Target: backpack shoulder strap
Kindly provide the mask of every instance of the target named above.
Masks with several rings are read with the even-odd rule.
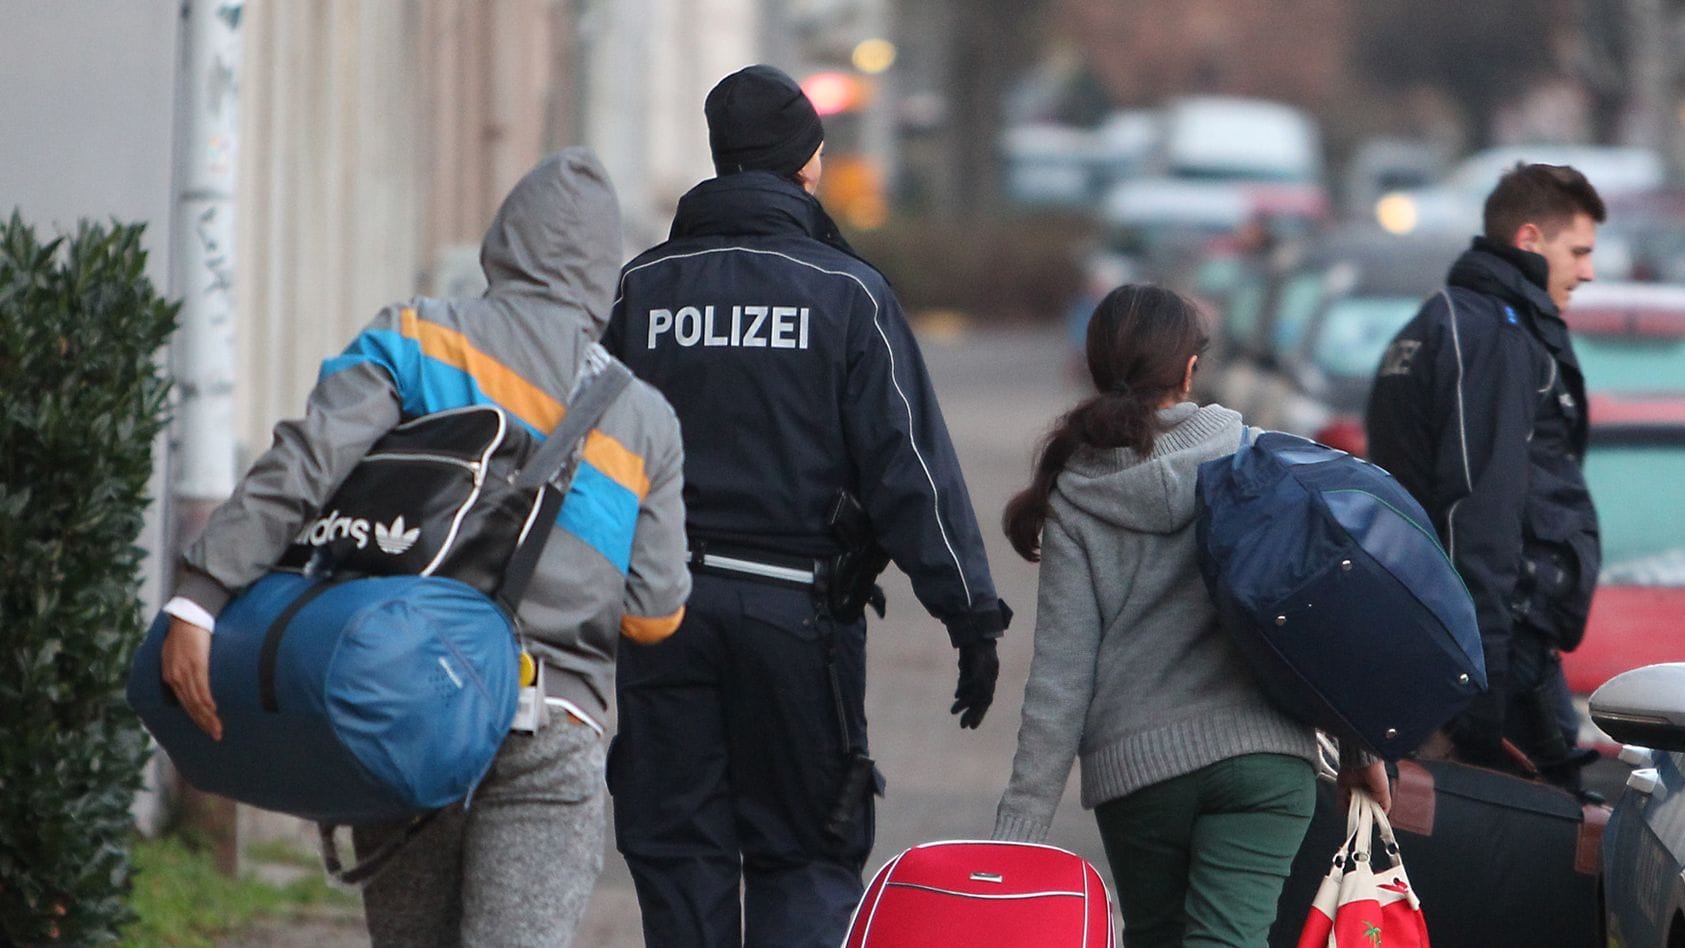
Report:
[[[558,485],[552,481],[565,469],[585,437],[632,379],[631,371],[617,360],[609,360],[603,369],[589,378],[577,392],[563,419],[517,477],[516,486],[523,489],[538,489],[540,494],[537,512],[518,542],[498,590],[497,598],[513,618],[538,562],[571,483]]]
[[[562,472],[579,441],[587,434],[630,381],[632,376],[630,370],[617,360],[610,360],[601,371],[592,375],[576,393],[561,422],[549,435],[518,476],[515,486],[525,489],[535,488],[550,482]]]

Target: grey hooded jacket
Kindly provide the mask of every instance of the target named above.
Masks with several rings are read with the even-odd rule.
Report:
[[[618,273],[619,211],[604,169],[588,150],[571,147],[548,158],[525,176],[505,199],[484,240],[480,261],[490,285],[483,298],[468,300],[417,299],[385,308],[337,357],[325,361],[303,417],[276,425],[273,445],[256,462],[184,555],[185,574],[176,592],[216,614],[233,594],[263,575],[380,435],[405,419],[471,404],[496,404],[539,436],[553,430],[582,371],[593,361],[611,359],[594,341],[604,328]],[[518,614],[530,648],[550,665],[549,690],[589,713],[605,712],[610,700],[617,635],[654,642],[677,628],[691,584],[685,554],[681,440],[675,414],[657,390],[635,380],[608,410],[585,442],[582,462]]]
[[[1286,716],[1266,701],[1243,658],[1220,628],[1197,566],[1195,535],[1197,465],[1234,452],[1242,428],[1239,414],[1215,404],[1201,408],[1186,402],[1159,411],[1163,432],[1146,458],[1129,449],[1080,449],[1057,479],[1041,541],[1042,555],[1034,648],[1011,779],[997,809],[996,838],[1041,841],[1047,832],[1075,757],[1081,757],[1081,804],[1088,808],[1225,759],[1252,753],[1276,753],[1316,759],[1315,730]]]

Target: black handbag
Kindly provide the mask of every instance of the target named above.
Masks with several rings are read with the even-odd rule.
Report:
[[[564,484],[583,446],[583,435],[540,440],[493,405],[476,405],[429,414],[396,426],[373,446],[284,553],[277,567],[336,577],[413,575],[451,577],[511,606],[519,601],[533,562],[516,569],[514,554],[533,524],[555,519],[563,491],[538,489],[552,479]],[[618,363],[612,363],[582,391],[574,412],[600,413],[630,379],[630,372]]]

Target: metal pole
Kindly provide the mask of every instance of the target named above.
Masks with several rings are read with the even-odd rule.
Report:
[[[235,373],[235,323],[233,285],[236,263],[234,218],[238,125],[238,84],[241,55],[242,0],[185,0],[183,7],[182,79],[178,104],[181,134],[176,146],[176,206],[172,232],[173,283],[182,302],[181,326],[171,352],[178,399],[175,414],[178,461],[175,495],[187,504],[221,501],[232,492],[235,479],[233,396]]]
[[[182,302],[179,329],[170,354],[177,398],[174,417],[175,459],[173,552],[202,528],[212,509],[232,493],[236,477],[233,405],[236,353],[233,285],[236,264],[234,219],[238,130],[238,98],[243,0],[183,0],[175,153],[175,209],[171,233],[172,289]],[[238,872],[237,810],[231,800],[200,793],[183,783],[179,787],[183,821],[211,839],[219,870],[232,876]]]

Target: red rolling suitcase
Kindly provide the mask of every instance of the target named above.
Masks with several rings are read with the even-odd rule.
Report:
[[[843,948],[1060,948],[1115,948],[1117,937],[1114,912],[1108,890],[1096,869],[1082,857],[1052,846],[1010,842],[952,841],[917,845],[889,861],[871,881],[855,914]]]

